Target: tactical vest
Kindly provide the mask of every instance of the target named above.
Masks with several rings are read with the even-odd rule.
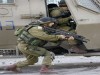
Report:
[[[46,44],[46,41],[38,39],[39,38],[36,38],[29,33],[28,30],[33,27],[35,26],[27,26],[29,27],[24,27],[22,31],[18,33],[21,33],[16,35],[18,36],[18,37],[26,43],[30,45],[38,46],[42,46]]]

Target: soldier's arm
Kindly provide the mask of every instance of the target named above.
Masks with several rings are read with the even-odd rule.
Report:
[[[34,28],[35,27],[31,28],[28,32],[35,37],[41,39],[41,40],[52,41],[56,41],[61,39],[63,38],[59,35],[53,35],[45,34],[47,33],[42,30],[43,29]]]

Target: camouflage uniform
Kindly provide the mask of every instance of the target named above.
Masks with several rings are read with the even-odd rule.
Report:
[[[44,58],[42,64],[42,65],[49,66],[47,67],[51,66],[51,64],[54,58],[54,53],[49,51],[44,48],[43,49],[43,45],[44,45],[49,41],[53,42],[58,41],[62,38],[61,37],[60,35],[51,35],[47,34],[47,32],[43,30],[43,27],[38,25],[32,26],[34,25],[27,25],[26,27],[17,29],[15,32],[15,35],[18,36],[18,42],[17,40],[18,44],[18,49],[25,55],[26,59],[27,60],[21,61],[20,61],[16,63],[13,65],[8,66],[6,69],[6,70],[17,71],[19,71],[15,68],[21,68],[29,65],[33,65],[38,62],[38,57],[40,56],[44,56]]]
[[[16,63],[17,67],[21,67],[29,65],[33,65],[34,63],[38,62],[38,57],[40,56],[44,56],[43,63],[41,64],[47,65],[51,65],[51,63],[53,59],[52,54],[54,53],[50,52],[44,48],[41,47],[45,44],[45,41],[57,41],[61,38],[57,35],[56,36],[54,35],[49,35],[44,32],[41,28],[40,26],[35,26],[37,27],[32,27],[32,28],[28,30],[29,34],[30,34],[36,38],[39,38],[35,40],[34,41],[34,45],[30,45],[26,43],[21,39],[18,39],[18,47],[21,52],[25,55],[27,59],[24,61]],[[42,40],[39,40],[40,39]]]

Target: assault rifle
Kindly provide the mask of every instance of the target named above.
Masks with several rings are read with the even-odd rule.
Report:
[[[81,42],[83,42],[87,43],[88,40],[89,42],[89,39],[86,39],[84,36],[78,35],[74,33],[68,32],[70,31],[65,31],[60,29],[56,29],[48,27],[43,27],[44,31],[46,31],[51,34],[58,35],[65,35],[66,37],[67,38],[71,36],[75,37],[73,38]]]

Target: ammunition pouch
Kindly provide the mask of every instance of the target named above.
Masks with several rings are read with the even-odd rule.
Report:
[[[27,44],[37,46],[43,46],[46,42],[46,41],[38,39],[33,36],[27,31],[24,30],[20,36],[18,37],[21,39],[27,43]]]

